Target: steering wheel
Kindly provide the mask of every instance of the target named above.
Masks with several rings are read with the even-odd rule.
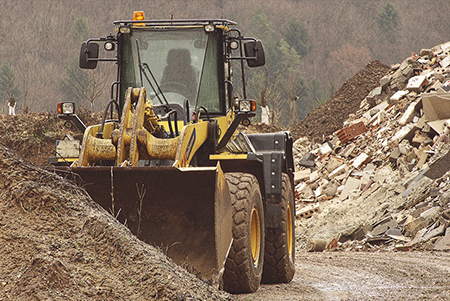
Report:
[[[160,87],[161,91],[166,92],[172,92],[180,94],[186,97],[189,93],[188,92],[189,90],[187,86],[181,83],[177,82],[164,82],[160,84]]]

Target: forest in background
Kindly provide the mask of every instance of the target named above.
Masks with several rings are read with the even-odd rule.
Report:
[[[94,111],[100,111],[109,99],[110,85],[114,80],[114,64],[103,63],[94,71],[81,70],[77,67],[79,51],[81,42],[91,37],[104,37],[115,30],[112,21],[131,18],[134,10],[144,10],[147,19],[194,18],[224,18],[236,21],[240,30],[247,36],[251,35],[262,40],[266,53],[267,66],[248,72],[250,96],[269,106],[274,114],[274,123],[286,127],[303,119],[309,111],[327,101],[345,81],[374,59],[388,65],[401,62],[413,52],[432,47],[450,40],[450,26],[446,23],[450,10],[450,0],[425,1],[391,0],[216,0],[119,0],[113,1],[57,0],[2,0],[0,6],[0,114],[7,114],[7,102],[12,96],[17,102],[16,112],[31,111],[55,111],[56,103],[66,100],[74,101]]]

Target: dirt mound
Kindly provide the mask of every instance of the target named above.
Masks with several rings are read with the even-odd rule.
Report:
[[[167,259],[160,251],[140,241],[125,227],[92,201],[83,190],[51,172],[40,169],[31,163],[17,157],[7,148],[0,146],[0,253],[2,258],[0,268],[0,300],[172,300],[231,300],[231,296],[217,290]]]
[[[65,121],[60,119],[54,114],[46,112],[35,113],[19,114],[14,116],[6,115],[0,115],[0,135],[2,138],[1,144],[12,150],[16,151],[18,155],[29,160],[38,165],[47,165],[48,158],[55,155],[55,150],[56,140],[61,140],[66,135],[70,135],[75,139],[82,140],[83,135],[80,131],[73,127],[69,129],[64,126]],[[101,121],[102,113],[89,113],[85,108],[79,111],[79,116],[86,125],[90,125],[97,124]]]
[[[301,122],[292,129],[292,133],[295,140],[303,136],[307,136],[312,139],[325,137],[342,128],[343,122],[347,119],[349,114],[354,113],[360,109],[361,102],[374,88],[378,86],[380,79],[391,69],[377,60],[371,62],[363,69],[357,73],[349,80],[341,86],[339,90],[325,104],[309,113]]]

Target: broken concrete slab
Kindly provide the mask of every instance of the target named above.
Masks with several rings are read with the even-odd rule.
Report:
[[[417,233],[421,230],[425,228],[429,225],[429,223],[426,219],[422,217],[419,217],[403,225],[403,229],[407,236],[415,237]]]
[[[339,200],[344,200],[349,196],[351,192],[355,190],[359,190],[361,184],[361,180],[353,177],[348,177],[348,178],[339,197],[341,199]]]
[[[429,122],[437,120],[448,119],[450,118],[450,93],[439,91],[434,92],[426,93],[422,93],[423,107],[423,111],[427,118]]]
[[[413,118],[415,114],[416,110],[416,104],[417,106],[418,102],[412,102],[408,107],[404,114],[402,116],[399,120],[399,124],[403,126],[410,122]]]
[[[430,165],[428,167],[424,174],[427,177],[431,179],[437,179],[441,177],[450,170],[450,152],[448,151],[436,161]]]
[[[446,250],[450,250],[450,228],[447,228],[444,236],[440,239],[436,241],[434,248],[434,250],[438,250],[442,251]]]
[[[390,103],[398,103],[407,93],[408,95],[408,91],[404,90],[399,90],[390,97]]]
[[[385,233],[385,235],[393,239],[405,242],[410,242],[411,240],[411,238],[404,236],[399,228],[389,228]]]
[[[444,133],[443,132],[447,125],[450,125],[450,119],[444,119],[442,120],[437,120],[429,122],[426,123],[438,134]]]
[[[315,162],[313,161],[317,158],[316,157],[313,153],[309,152],[305,154],[299,162],[299,165],[305,167],[313,167],[315,166]]]
[[[332,179],[338,176],[347,172],[348,170],[348,166],[345,164],[343,164],[331,172],[328,176],[329,179]]]
[[[414,135],[415,131],[417,128],[412,124],[408,124],[395,133],[395,135],[390,138],[390,141],[393,142],[397,141],[398,142],[404,139],[406,139],[411,140]]]

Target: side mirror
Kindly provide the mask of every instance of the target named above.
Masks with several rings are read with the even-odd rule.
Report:
[[[265,56],[262,44],[263,43],[259,40],[255,41],[249,41],[245,43],[244,42],[244,47],[245,55],[247,59],[247,63],[249,67],[257,67],[265,65]]]
[[[79,59],[79,64],[80,68],[85,69],[95,69],[97,66],[97,60],[99,56],[99,44],[97,43],[90,43],[84,42],[81,47]]]

